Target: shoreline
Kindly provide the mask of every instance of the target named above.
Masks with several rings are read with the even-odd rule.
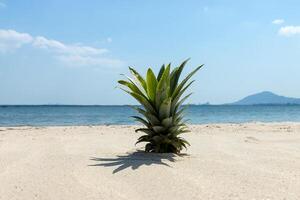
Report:
[[[45,128],[58,127],[56,128],[63,127],[111,127],[140,127],[144,126],[138,123],[134,123],[136,124],[98,124],[92,125],[94,124],[88,125],[12,125],[4,126],[0,125],[0,131],[1,129],[10,128],[29,128],[27,127],[34,128]],[[233,122],[215,123],[211,123],[193,124],[187,123],[185,124],[189,127],[200,126],[221,125],[219,126],[234,125],[257,125],[261,124],[270,125],[277,125],[292,124],[296,125],[299,124],[300,126],[300,121],[272,121],[268,122],[262,121],[252,121],[248,122]]]

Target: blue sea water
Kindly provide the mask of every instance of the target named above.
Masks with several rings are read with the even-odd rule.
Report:
[[[55,125],[59,126],[64,125],[91,125],[124,124],[136,124],[130,116],[137,114],[134,110],[128,106],[0,106],[0,126],[22,126],[26,125],[37,126],[46,126]],[[225,105],[214,106],[210,105],[190,105],[185,116],[190,119],[189,123],[194,124],[221,123],[237,123],[258,121],[263,122],[286,122],[284,121],[300,122],[300,105],[259,105],[247,106]]]

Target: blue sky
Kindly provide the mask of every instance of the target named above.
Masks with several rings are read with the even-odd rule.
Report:
[[[143,74],[150,65],[157,72],[161,64],[171,62],[175,66],[185,59],[191,57],[186,72],[201,64],[206,65],[195,77],[196,81],[191,89],[194,93],[190,100],[191,103],[222,103],[231,102],[253,93],[268,90],[286,96],[300,97],[300,55],[300,2],[287,0],[277,1],[242,1],[224,0],[182,1],[178,0],[162,1],[157,0],[147,1],[128,0],[105,1],[93,0],[89,1],[53,0],[49,1],[31,0],[24,1],[14,0],[0,0],[0,104],[130,104],[136,102],[115,87],[121,73],[128,73],[128,66],[133,66]]]

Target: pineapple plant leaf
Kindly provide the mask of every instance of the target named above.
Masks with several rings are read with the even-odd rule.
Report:
[[[185,96],[183,96],[185,92],[194,81],[195,80],[190,81],[191,77],[204,65],[201,65],[188,74],[181,82],[180,80],[180,76],[189,58],[171,71],[171,63],[167,65],[162,65],[156,77],[154,73],[150,67],[147,71],[145,79],[134,69],[131,67],[128,68],[134,78],[126,77],[126,80],[119,80],[120,88],[137,100],[142,105],[136,107],[132,106],[141,116],[132,116],[132,118],[145,126],[145,127],[136,129],[136,132],[142,132],[145,134],[139,137],[137,143],[146,142],[145,149],[146,152],[164,153],[179,153],[183,148],[187,148],[188,142],[179,135],[189,132],[184,119],[184,113],[185,107],[181,105],[190,97],[192,93]]]

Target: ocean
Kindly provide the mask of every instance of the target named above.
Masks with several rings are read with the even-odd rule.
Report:
[[[127,125],[136,124],[136,122],[129,116],[136,115],[136,111],[128,106],[58,106],[46,105],[44,106],[0,106],[0,126],[56,126],[79,125],[110,125],[114,124]],[[293,122],[300,122],[300,105],[258,105],[248,106],[226,105],[220,105],[216,106],[212,105],[190,105],[186,113],[186,118],[191,120],[187,123],[194,124],[227,123],[260,122],[284,122],[288,121]]]

